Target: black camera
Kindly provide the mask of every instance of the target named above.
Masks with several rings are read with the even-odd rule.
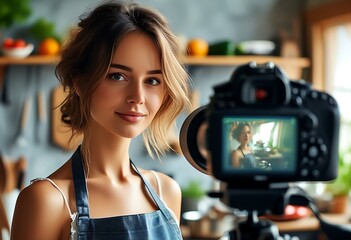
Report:
[[[290,80],[282,70],[272,63],[257,65],[254,61],[236,68],[229,81],[214,87],[214,94],[210,99],[210,103],[192,112],[185,121],[181,129],[180,140],[182,151],[189,162],[197,169],[229,184],[235,188],[256,188],[273,183],[305,181],[327,181],[335,179],[337,175],[338,157],[338,146],[340,119],[339,111],[337,103],[333,97],[324,92],[313,90],[309,84],[302,80],[296,81]],[[246,125],[250,135],[245,137],[249,151],[238,152],[240,148],[240,138],[238,130]],[[235,151],[239,157],[235,160]]]
[[[214,87],[214,94],[210,99],[210,103],[192,112],[183,123],[180,134],[180,143],[183,154],[192,166],[202,172],[222,181],[222,187],[220,192],[211,192],[210,196],[219,198],[231,208],[249,211],[246,221],[239,222],[228,234],[230,240],[264,239],[275,240],[281,239],[277,226],[268,220],[259,220],[258,215],[283,215],[288,204],[308,207],[319,221],[322,231],[331,239],[351,239],[351,230],[349,226],[330,224],[322,218],[314,201],[305,191],[297,186],[291,186],[290,182],[311,181],[328,181],[333,180],[337,177],[340,116],[338,105],[334,98],[326,93],[312,89],[310,84],[303,81],[291,81],[280,68],[271,63],[257,65],[254,61],[236,68],[229,81]]]

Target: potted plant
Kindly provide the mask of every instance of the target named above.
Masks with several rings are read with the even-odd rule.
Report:
[[[188,185],[180,190],[182,190],[182,212],[190,211],[194,211],[198,210],[199,204],[202,199],[206,194],[206,193],[198,181],[190,181]]]
[[[326,191],[332,194],[332,200],[329,207],[329,212],[338,213],[342,213],[347,210],[351,189],[351,147],[345,151],[340,152],[339,156],[338,169],[338,175],[336,179],[332,182],[326,185]]]

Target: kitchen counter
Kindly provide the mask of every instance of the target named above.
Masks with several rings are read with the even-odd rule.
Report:
[[[315,217],[311,216],[300,219],[284,221],[275,221],[275,222],[279,229],[280,235],[288,234],[292,236],[297,236],[304,240],[317,240],[315,239],[324,240],[328,240],[320,230],[319,225],[319,221]],[[324,219],[328,222],[338,224],[351,224],[351,217],[350,212],[346,214],[322,214],[323,219]],[[182,231],[184,234],[184,240],[203,240],[205,239],[210,240],[220,239],[218,238],[192,238],[189,230],[186,226],[182,226]]]

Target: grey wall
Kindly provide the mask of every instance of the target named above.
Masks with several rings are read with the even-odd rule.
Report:
[[[210,42],[222,39],[232,39],[237,42],[245,40],[260,39],[274,39],[282,29],[290,31],[292,21],[300,16],[305,3],[301,0],[288,1],[276,0],[222,0],[218,1],[210,0],[142,0],[141,3],[158,9],[168,18],[172,29],[177,34],[182,34],[188,38],[197,37],[202,37]],[[28,162],[28,169],[25,180],[27,185],[30,179],[46,176],[60,166],[70,157],[71,153],[58,148],[51,143],[49,120],[44,124],[44,131],[38,132],[42,138],[37,139],[38,125],[35,96],[38,89],[44,89],[47,103],[49,103],[51,91],[58,83],[54,75],[54,66],[12,66],[7,69],[5,78],[9,81],[9,104],[0,103],[0,151],[9,158],[16,158],[20,155],[24,155]],[[211,184],[211,179],[193,169],[182,156],[170,154],[164,158],[162,162],[150,159],[147,155],[140,138],[136,138],[133,143],[131,151],[131,157],[139,166],[156,169],[171,175],[183,186],[191,180],[197,180],[207,187]],[[29,24],[41,16],[55,22],[60,33],[64,34],[70,26],[74,25],[79,14],[95,5],[99,0],[75,0],[71,1],[65,0],[61,1],[51,0],[32,0],[33,14],[27,23]],[[190,69],[195,88],[201,92],[201,104],[206,104],[212,92],[212,86],[228,79],[234,67],[191,67]],[[25,131],[26,145],[18,147],[14,143],[19,122],[21,109],[24,99],[30,95],[33,99],[30,117]],[[4,35],[15,35],[21,32],[17,29],[23,30],[23,25],[6,31]],[[180,126],[184,119],[185,113],[178,120]],[[32,70],[33,78],[28,75]],[[46,105],[47,109],[50,112],[50,106]]]

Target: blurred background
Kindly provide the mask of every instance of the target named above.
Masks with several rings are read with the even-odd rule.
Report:
[[[351,145],[347,135],[350,131],[351,112],[347,106],[351,95],[351,82],[348,75],[351,62],[351,5],[349,1],[337,0],[296,0],[292,1],[276,0],[162,0],[138,0],[141,4],[157,9],[168,18],[172,30],[179,38],[184,47],[188,46],[193,52],[184,52],[184,62],[192,79],[193,101],[194,108],[208,103],[214,85],[227,81],[237,65],[253,60],[259,62],[273,61],[282,67],[288,74],[291,79],[305,79],[318,89],[327,91],[339,100],[342,117],[342,126],[340,151],[343,158],[343,169],[351,169],[348,165]],[[10,166],[16,177],[11,187],[7,186],[5,208],[9,217],[16,197],[16,185],[27,186],[32,178],[47,176],[71,157],[74,146],[67,147],[67,134],[63,133],[59,121],[59,117],[54,109],[62,97],[62,93],[54,73],[57,49],[65,38],[70,28],[74,27],[80,15],[94,7],[101,1],[95,0],[2,0],[0,6],[0,41],[2,45],[2,52],[0,56],[0,155],[3,161],[14,163]],[[181,186],[184,197],[200,199],[204,196],[204,192],[212,188],[217,183],[212,178],[201,173],[193,168],[179,151],[168,153],[161,161],[150,159],[140,137],[133,141],[130,156],[138,166],[163,172],[173,177]],[[5,43],[10,38],[25,46],[33,43],[33,49],[28,57],[14,56],[6,51]],[[175,129],[170,129],[170,138],[175,149],[180,149],[177,140],[180,126],[189,112],[183,112],[179,118]],[[308,186],[314,194],[325,191],[325,185]],[[351,187],[351,180],[347,179],[340,188],[348,194]],[[198,209],[197,202],[194,207],[183,207],[191,210]]]

